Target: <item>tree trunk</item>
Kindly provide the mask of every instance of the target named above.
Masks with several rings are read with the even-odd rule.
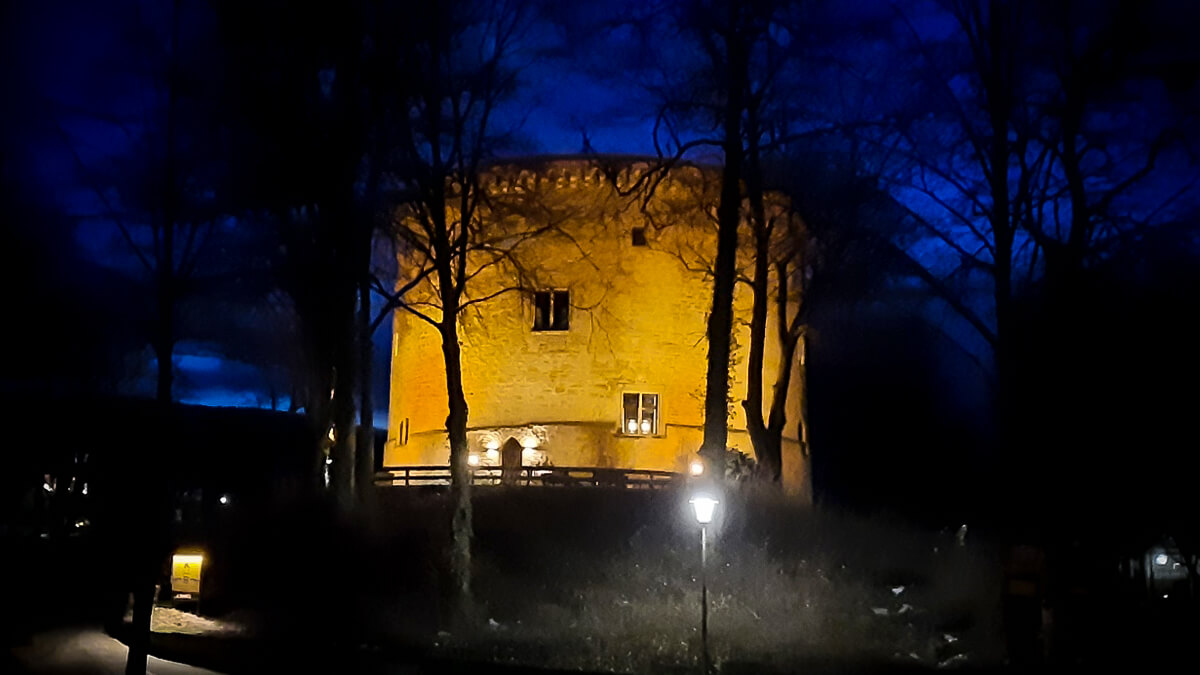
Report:
[[[993,296],[995,311],[995,336],[994,365],[996,373],[996,412],[1001,456],[1011,456],[1015,434],[1013,426],[1015,416],[1014,367],[1011,335],[1012,309],[1012,263],[1014,232],[1009,199],[1009,164],[1011,146],[1008,135],[1011,116],[1012,79],[1008,54],[1008,31],[1010,18],[1003,3],[993,2],[988,5],[989,55],[990,61],[985,72],[989,126],[988,162],[991,168],[989,186],[992,208],[989,220],[994,237]]]
[[[357,389],[355,380],[357,367],[355,356],[358,346],[354,331],[353,307],[353,302],[343,313],[343,325],[339,327],[338,366],[336,370],[333,406],[335,437],[330,475],[330,485],[336,502],[340,508],[347,511],[353,508],[356,443],[355,417]]]
[[[807,342],[808,338],[807,333],[798,341],[796,357],[799,361],[797,371],[797,387],[800,400],[798,426],[798,437],[800,446],[801,456],[807,459],[810,454],[810,434],[808,412],[808,387],[807,364]]]
[[[140,675],[147,672],[148,649],[155,589],[167,527],[163,517],[169,506],[169,492],[166,481],[165,458],[173,437],[172,425],[174,321],[175,302],[172,247],[174,213],[173,200],[168,196],[160,247],[157,258],[156,282],[157,286],[155,338],[153,342],[157,362],[156,409],[155,427],[149,430],[150,443],[136,442],[132,446],[142,451],[133,464],[139,468],[140,480],[131,481],[133,489],[144,490],[144,508],[138,522],[129,524],[142,534],[132,543],[134,614],[129,636],[129,648],[125,671],[127,675]]]
[[[379,185],[381,178],[381,168],[388,144],[382,129],[370,149],[362,208],[355,233],[355,255],[358,284],[358,300],[357,333],[359,340],[359,435],[357,444],[355,480],[359,504],[369,504],[373,493],[375,461],[375,440],[373,391],[373,341],[371,299],[371,268],[375,213],[379,210]],[[372,87],[368,115],[377,121],[383,118],[382,104],[377,91]]]
[[[157,362],[156,391],[156,400],[160,402],[165,401],[169,403],[172,399],[174,373],[173,368],[173,355],[174,339],[170,337],[173,332],[173,319],[169,316],[173,310],[172,301],[168,298],[161,297],[168,294],[161,292],[157,310],[160,314],[156,330],[160,334],[154,345],[155,357]]]
[[[359,356],[359,386],[360,392],[358,440],[356,450],[356,472],[355,481],[359,503],[369,503],[374,485],[375,441],[373,418],[372,376],[373,350],[371,323],[370,286],[364,275],[359,288],[358,336],[360,341]]]
[[[356,445],[356,411],[357,407],[360,345],[357,329],[357,297],[360,275],[357,264],[358,225],[348,178],[344,174],[338,177],[345,189],[337,189],[331,196],[324,223],[334,247],[332,252],[333,286],[333,348],[335,368],[334,377],[333,413],[335,436],[331,457],[330,485],[337,505],[344,511],[352,510],[355,501]]]
[[[133,592],[134,603],[132,624],[128,642],[129,646],[125,670],[126,675],[143,675],[147,673],[148,653],[148,644],[152,621],[154,584],[147,581],[147,571],[140,570],[137,574],[138,583]]]
[[[773,483],[780,484],[782,479],[782,440],[787,421],[786,412],[788,393],[791,385],[792,365],[797,347],[798,337],[793,331],[789,331],[785,326],[778,331],[781,352],[767,428],[765,432],[765,441],[764,454],[767,458],[766,475]],[[781,304],[780,313],[780,321],[786,319],[786,285],[781,292],[785,294],[778,299]],[[781,274],[787,273],[781,269]]]
[[[327,488],[325,478],[327,467],[326,461],[331,453],[328,434],[333,421],[331,399],[334,383],[332,366],[326,362],[315,367],[314,374],[304,407],[312,435],[310,478],[309,488],[312,496],[323,495]]]
[[[806,328],[805,333],[798,342],[796,359],[798,359],[797,380],[796,384],[800,401],[797,433],[799,441],[800,455],[805,464],[804,469],[803,482],[799,489],[801,494],[806,498],[815,503],[815,497],[812,478],[813,470],[811,457],[810,432],[808,410],[807,341],[808,343],[808,333]]]
[[[747,395],[742,404],[746,417],[747,428],[759,467],[768,475],[778,477],[777,453],[773,453],[763,412],[763,370],[769,297],[768,278],[769,266],[767,258],[769,252],[767,248],[768,236],[762,223],[755,223],[755,235],[756,243],[755,276],[753,280],[753,303],[750,329],[751,333],[747,369]]]
[[[138,534],[130,538],[130,563],[133,568],[130,577],[132,581],[133,615],[128,634],[128,651],[125,669],[126,675],[144,675],[147,671],[148,649],[151,626],[155,583],[158,571],[157,521],[153,513],[158,505],[155,496],[157,489],[154,484],[155,472],[144,460],[139,475],[150,482],[143,498],[144,509],[127,526],[132,526]],[[138,483],[146,484],[146,480],[130,482],[135,490]],[[123,616],[118,618],[118,625],[123,624]],[[120,609],[123,615],[124,608],[123,604]]]
[[[461,348],[458,342],[456,312],[444,310],[441,328],[443,353],[447,379],[448,411],[446,425],[450,447],[452,529],[451,568],[453,623],[460,626],[469,619],[471,607],[471,541],[473,534],[471,494],[472,472],[469,462],[466,432],[468,408],[463,391]]]
[[[752,310],[750,328],[750,343],[747,370],[747,395],[743,403],[747,426],[760,475],[777,484],[781,475],[781,446],[782,430],[768,429],[763,412],[764,357],[768,311],[771,300],[769,289],[771,230],[766,218],[758,144],[754,139],[758,132],[757,111],[752,102],[748,109],[747,128],[750,140],[745,168],[747,193],[751,209],[751,221],[754,238],[754,275],[752,281]],[[778,385],[774,396],[779,397]]]
[[[177,0],[172,5],[170,52],[166,82],[168,95],[165,125],[165,170],[161,222],[162,233],[155,241],[156,324],[153,344],[156,360],[156,428],[151,430],[153,440],[139,463],[144,481],[146,506],[141,526],[142,537],[134,545],[134,566],[133,581],[134,613],[125,668],[126,675],[144,675],[147,671],[148,651],[155,589],[166,532],[165,512],[169,504],[169,495],[163,463],[174,432],[171,420],[173,392],[173,349],[176,341],[174,319],[176,299],[174,229],[179,213],[173,132],[173,110],[177,95],[175,83],[179,34],[179,9]]]
[[[710,466],[723,467],[728,435],[729,366],[731,346],[733,303],[740,218],[743,151],[741,117],[746,74],[744,46],[740,44],[740,33],[734,31],[726,40],[728,59],[726,78],[727,97],[723,122],[723,139],[724,161],[720,202],[718,208],[718,240],[714,274],[713,300],[707,328],[708,349],[707,362],[704,429],[701,453],[708,459]],[[730,3],[731,26],[737,25],[737,3]],[[714,473],[723,476],[723,469]]]

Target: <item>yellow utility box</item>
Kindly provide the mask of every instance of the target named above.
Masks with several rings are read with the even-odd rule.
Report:
[[[177,600],[199,601],[201,577],[204,559],[202,554],[188,553],[190,554],[176,553],[172,559],[171,587],[173,598]]]

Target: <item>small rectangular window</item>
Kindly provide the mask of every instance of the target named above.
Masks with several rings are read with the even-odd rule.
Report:
[[[632,246],[647,246],[646,232],[644,227],[634,227],[632,230]]]
[[[634,435],[654,435],[658,434],[659,414],[659,398],[657,394],[641,393],[624,393],[623,398],[622,431],[627,434]]]
[[[569,313],[570,308],[569,291],[565,290],[557,290],[553,291],[534,291],[534,331],[565,331],[569,329]]]

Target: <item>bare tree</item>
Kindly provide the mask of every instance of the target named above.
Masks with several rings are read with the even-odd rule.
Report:
[[[882,174],[912,220],[924,228],[917,244],[946,247],[951,269],[927,262],[923,279],[941,289],[970,286],[970,280],[982,272],[990,282],[990,313],[969,300],[952,304],[957,312],[987,344],[995,364],[997,413],[1003,435],[1010,417],[1014,271],[1021,243],[1013,211],[1014,191],[1030,184],[1028,174],[1021,174],[1018,159],[1024,155],[1030,138],[1010,133],[1024,65],[1015,52],[1021,17],[1010,3],[958,3],[948,10],[966,37],[963,42],[933,43],[919,33],[911,17],[901,14],[897,22],[915,45],[920,95],[927,98],[918,108],[893,117],[878,136],[866,135],[886,157]],[[957,78],[968,84],[956,87]]]
[[[259,149],[238,162],[235,180],[248,219],[274,224],[282,253],[275,261],[276,277],[287,298],[280,304],[301,332],[306,375],[297,390],[305,396],[303,406],[319,437],[312,464],[317,487],[324,472],[337,502],[344,510],[352,507],[356,493],[363,498],[371,487],[374,437],[372,416],[370,314],[372,244],[384,210],[379,182],[391,158],[387,123],[403,106],[394,105],[407,85],[398,48],[405,3],[353,3],[331,14],[318,7],[297,9],[277,3],[219,3],[224,43],[229,53],[230,106],[248,135],[244,146]]]
[[[158,405],[157,424],[151,436],[167,443],[173,431],[174,351],[179,340],[181,304],[197,284],[198,264],[221,210],[220,150],[225,144],[220,128],[205,128],[197,122],[207,112],[211,81],[199,76],[206,53],[198,47],[195,34],[180,30],[186,14],[199,9],[174,0],[162,8],[135,3],[128,21],[121,25],[128,38],[127,48],[112,55],[116,62],[104,63],[131,83],[140,106],[85,110],[76,104],[53,101],[48,104],[53,125],[75,162],[82,183],[92,189],[97,207],[91,224],[110,223],[153,290],[148,333],[156,364],[155,398]],[[125,672],[145,673],[154,586],[165,541],[169,488],[165,454],[148,453],[138,464],[143,478],[134,482],[145,491],[145,504],[134,527],[142,535],[134,539],[134,632]],[[121,141],[114,152],[98,156],[78,140],[74,128],[79,121],[108,126]]]
[[[751,339],[749,350],[747,396],[742,402],[747,421],[747,427],[760,469],[768,481],[777,483],[781,480],[783,466],[782,441],[787,421],[787,402],[798,349],[806,321],[806,296],[804,290],[807,267],[807,236],[801,218],[786,208],[776,209],[769,215],[765,206],[753,217],[754,259],[752,276],[745,279],[752,289],[753,301],[750,323]],[[774,313],[775,334],[769,338],[776,341],[780,359],[774,377],[769,414],[763,419],[764,359],[768,328],[767,315],[772,309]],[[803,454],[806,422],[802,417],[797,423]]]
[[[1200,176],[1194,169],[1198,147],[1194,139],[1186,139],[1186,130],[1195,123],[1196,114],[1177,93],[1163,87],[1186,59],[1196,56],[1175,46],[1187,38],[1163,41],[1171,32],[1169,6],[1115,0],[1085,7],[1071,3],[1033,4],[1030,11],[1037,17],[1025,38],[1033,52],[1032,65],[1048,84],[1022,104],[1023,116],[1016,122],[1032,139],[1028,162],[1036,184],[1021,193],[1019,223],[1043,256],[1046,293],[1068,297],[1077,294],[1086,269],[1139,233],[1176,220],[1180,210],[1196,207],[1190,195]],[[1189,85],[1186,79],[1172,84],[1183,92]]]
[[[761,477],[772,483],[781,482],[783,437],[788,420],[788,401],[806,316],[804,287],[807,279],[808,234],[803,220],[792,208],[786,192],[764,191],[760,200],[746,199],[739,215],[751,235],[740,243],[734,271],[734,281],[750,291],[749,312],[734,306],[733,322],[749,327],[749,344],[745,346],[745,399],[740,401]],[[718,213],[721,173],[688,166],[680,166],[655,178],[652,195],[644,195],[640,205],[648,223],[662,234],[653,246],[672,254],[688,270],[710,281],[716,277],[714,250],[720,227]],[[730,381],[741,376],[742,365],[732,352],[727,371]],[[777,359],[775,369],[767,373],[767,345],[772,342]],[[731,391],[726,400],[727,418],[736,402]],[[797,419],[797,438],[803,442],[803,419]],[[771,381],[771,397],[764,397],[764,381]]]
[[[758,236],[768,229],[761,171],[762,152],[779,146],[792,131],[786,104],[776,93],[796,52],[789,28],[795,25],[799,3],[775,0],[744,2],[699,0],[632,11],[635,26],[656,56],[659,68],[646,73],[644,86],[658,102],[653,139],[660,160],[634,188],[644,190],[647,204],[659,180],[686,157],[714,150],[721,167],[721,180],[715,213],[717,226],[716,247],[712,262],[713,299],[708,318],[708,355],[705,391],[705,421],[701,452],[713,465],[723,464],[728,432],[729,365],[732,354],[733,305],[738,273],[739,232],[747,199],[757,244],[772,238]],[[770,300],[762,293],[755,316],[764,322]],[[762,331],[757,331],[751,349],[760,358]],[[669,42],[649,38],[650,33],[671,35]]]
[[[397,188],[404,203],[394,220],[394,232],[403,257],[402,280],[396,289],[382,289],[392,304],[436,328],[441,340],[448,395],[446,426],[450,448],[452,519],[451,573],[457,621],[469,617],[472,521],[470,492],[472,479],[466,436],[468,406],[463,391],[459,322],[461,313],[515,287],[508,284],[481,296],[471,294],[478,276],[489,269],[512,265],[510,250],[527,236],[495,231],[488,220],[487,193],[482,179],[485,162],[505,139],[497,119],[501,105],[517,85],[517,72],[530,18],[528,8],[517,2],[488,3],[464,2],[435,2],[407,15],[407,100],[395,135]]]
[[[1149,34],[1142,6],[1118,1],[1085,7],[1063,2],[946,2],[929,5],[905,4],[894,9],[896,37],[905,37],[912,69],[881,68],[884,78],[911,81],[914,97],[878,104],[874,124],[863,124],[854,135],[867,146],[874,169],[920,233],[896,244],[910,253],[913,273],[933,287],[983,347],[975,351],[990,361],[1000,447],[1011,446],[1020,400],[1018,374],[1035,375],[1022,361],[1040,338],[1026,332],[1027,318],[1016,304],[1027,296],[1070,305],[1078,299],[1083,270],[1157,222],[1167,222],[1194,185],[1195,171],[1175,172],[1176,180],[1162,180],[1170,165],[1178,171],[1184,115],[1170,115],[1171,101],[1143,96],[1146,81],[1167,79],[1152,74],[1177,55],[1158,51],[1141,36]],[[928,30],[934,20],[950,20],[959,30],[948,34]]]

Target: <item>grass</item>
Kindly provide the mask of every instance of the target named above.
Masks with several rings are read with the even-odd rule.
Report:
[[[251,523],[237,540],[239,574],[256,567],[266,573],[239,580],[230,567],[228,587],[254,591],[243,604],[254,605],[270,630],[331,640],[434,645],[434,651],[449,657],[615,672],[668,672],[694,669],[699,657],[699,534],[682,492],[530,489],[479,491],[474,500],[476,531],[473,587],[477,612],[476,628],[450,634],[436,632],[443,622],[448,505],[442,496],[384,490],[374,515],[350,521],[310,514],[271,524]],[[987,546],[973,542],[959,548],[949,536],[922,531],[900,523],[811,509],[774,495],[751,492],[724,494],[721,515],[709,531],[710,654],[719,667],[736,670],[740,664],[784,668],[811,662],[908,662],[931,666],[965,657],[974,665],[998,662],[1002,651],[997,559]],[[269,560],[282,549],[295,570]]]

